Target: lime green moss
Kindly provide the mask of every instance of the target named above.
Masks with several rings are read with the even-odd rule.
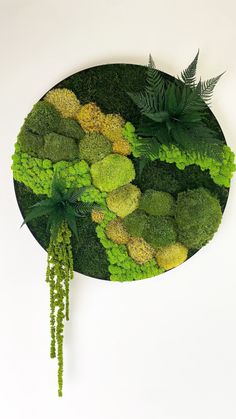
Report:
[[[116,154],[110,154],[102,160],[95,163],[91,166],[91,173],[94,185],[102,191],[109,192],[119,187],[129,183],[135,178],[135,172],[133,164],[131,160],[127,157]]]
[[[236,169],[234,161],[235,156],[231,149],[227,145],[222,146],[223,154],[222,162],[209,157],[201,157],[195,153],[186,153],[175,146],[174,145],[170,146],[163,144],[160,148],[158,159],[165,162],[170,163],[175,163],[178,169],[183,170],[187,166],[194,164],[198,165],[202,170],[208,170],[213,180],[216,184],[228,187],[230,186],[230,181],[232,177],[233,173]],[[140,157],[141,153],[139,149],[139,137],[135,133],[135,129],[133,125],[128,121],[123,129],[123,136],[131,143],[134,157]]]
[[[84,160],[71,162],[62,161],[55,163],[47,159],[44,160],[32,157],[26,153],[21,152],[19,144],[15,144],[15,152],[12,158],[13,162],[12,167],[14,179],[25,184],[27,186],[36,194],[41,194],[50,195],[51,181],[52,181],[53,173],[56,169],[61,171],[61,176],[65,181],[68,188],[74,187],[89,186],[91,183],[91,179],[88,165]]]
[[[118,216],[123,218],[134,211],[138,207],[141,194],[141,192],[138,187],[130,183],[120,187],[109,193],[107,199],[107,204],[109,209],[113,212],[117,214]]]

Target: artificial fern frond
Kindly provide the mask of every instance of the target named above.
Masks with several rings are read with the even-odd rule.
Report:
[[[194,88],[196,84],[196,72],[199,54],[199,49],[194,59],[186,69],[181,72],[181,77],[183,81],[185,84],[186,85],[192,88]]]
[[[149,58],[149,60],[147,72],[146,87],[146,92],[149,94],[154,95],[158,95],[163,94],[165,85],[165,82],[161,73],[156,67],[153,59],[150,53]]]
[[[158,104],[157,98],[154,96],[145,92],[127,92],[127,93],[133,101],[138,107],[142,113],[154,113],[158,111],[159,109],[157,108]]]
[[[217,76],[202,82],[199,83],[201,84],[197,87],[200,91],[200,95],[203,100],[209,105],[211,101],[212,97],[213,91],[217,83],[222,76],[225,72],[224,72]]]
[[[156,66],[155,63],[151,55],[152,54],[149,54],[149,58],[148,67],[150,68],[154,68],[155,70]]]

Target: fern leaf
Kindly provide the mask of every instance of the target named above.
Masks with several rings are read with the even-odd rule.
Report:
[[[151,55],[152,54],[149,54],[149,58],[148,67],[156,69],[154,68],[156,68],[155,63]]]
[[[213,91],[217,83],[222,76],[225,72],[224,72],[219,75],[208,80],[201,82],[200,87],[200,95],[203,100],[209,105],[211,101],[212,97]]]
[[[138,107],[142,113],[154,113],[158,111],[160,110],[158,109],[157,108],[157,102],[156,98],[152,95],[151,95],[146,92],[127,92],[127,93],[129,96]]]
[[[181,72],[181,77],[183,81],[186,85],[191,87],[194,88],[196,84],[196,72],[199,54],[199,49],[194,59],[186,69]]]

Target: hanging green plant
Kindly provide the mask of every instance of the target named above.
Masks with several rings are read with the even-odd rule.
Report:
[[[48,254],[46,276],[46,281],[49,285],[50,289],[50,328],[51,336],[50,355],[52,359],[57,356],[58,364],[58,395],[62,397],[63,381],[63,356],[64,320],[69,320],[69,296],[70,282],[73,278],[73,259],[71,241],[72,233],[78,240],[78,234],[76,221],[77,217],[82,217],[96,207],[88,203],[81,202],[80,199],[86,188],[82,187],[77,189],[66,189],[65,183],[61,178],[59,172],[56,172],[53,177],[51,189],[51,196],[33,205],[26,216],[22,225],[32,220],[43,216],[47,216],[47,229],[50,233],[50,242],[47,250]]]

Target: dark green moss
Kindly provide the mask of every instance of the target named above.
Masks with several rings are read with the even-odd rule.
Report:
[[[21,150],[26,153],[30,154],[31,156],[40,157],[42,156],[42,150],[44,146],[44,141],[43,136],[36,134],[33,133],[23,126],[20,131],[18,135],[17,140],[21,147]]]
[[[109,279],[108,264],[105,250],[100,243],[95,230],[96,224],[92,222],[89,215],[82,218],[78,218],[77,223],[79,235],[79,238],[78,242],[73,236],[72,242],[74,266],[74,270],[83,274],[86,275],[103,279]],[[42,195],[34,195],[31,190],[21,183],[15,181],[14,183],[17,200],[23,217],[26,215],[28,208],[46,197]],[[31,221],[27,225],[31,232],[38,242],[45,250],[48,248],[50,236],[47,230],[47,217],[41,217]]]
[[[183,170],[179,170],[174,163],[171,164],[163,162],[157,161],[149,162],[144,168],[141,177],[136,179],[135,182],[140,189],[144,192],[149,189],[157,190],[172,193],[176,198],[178,193],[190,189],[194,189],[200,187],[208,188],[211,192],[220,202],[222,210],[224,209],[227,201],[229,190],[226,188],[215,184],[210,175],[208,170],[202,171],[197,165],[190,165]],[[137,170],[137,158],[134,162]]]
[[[56,130],[57,133],[67,137],[69,137],[77,140],[77,141],[81,139],[85,134],[82,128],[79,123],[74,120],[66,118],[61,118],[59,125]]]
[[[42,135],[49,133],[55,130],[59,124],[60,120],[60,115],[54,106],[49,103],[45,101],[38,101],[33,107],[32,111],[28,115],[25,120],[24,126],[34,133]]]
[[[45,141],[43,152],[43,157],[52,161],[57,162],[62,160],[67,161],[72,161],[79,158],[79,150],[78,145],[75,139],[71,138],[53,132],[44,136],[44,143]]]

